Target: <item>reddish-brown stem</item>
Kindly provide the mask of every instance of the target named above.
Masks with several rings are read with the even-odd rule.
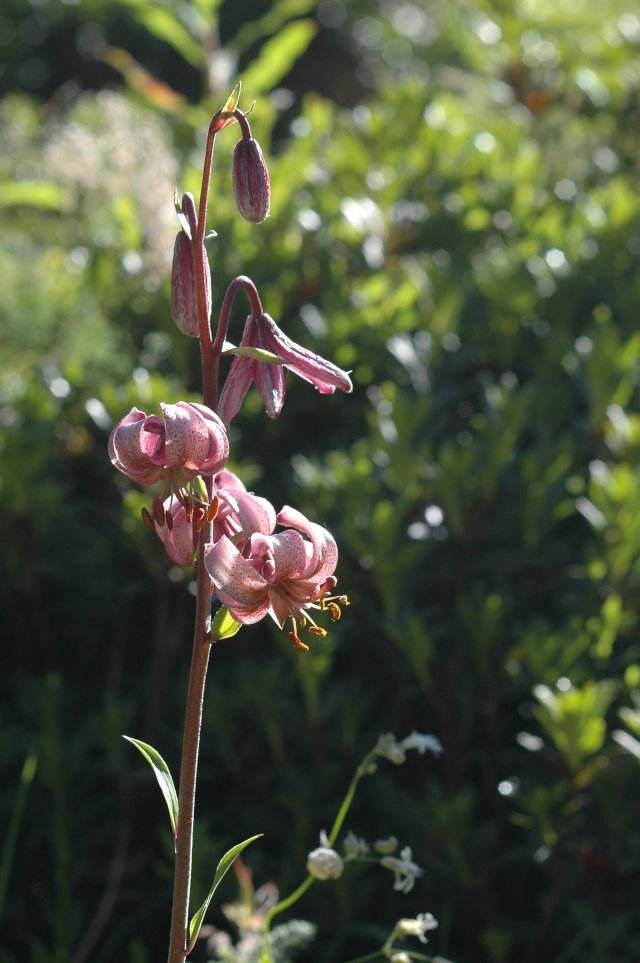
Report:
[[[226,339],[229,323],[231,307],[236,294],[241,287],[245,289],[249,300],[251,315],[260,316],[263,312],[261,301],[257,289],[252,281],[247,276],[239,276],[232,281],[226,291],[221,309],[213,352],[215,360],[215,390],[217,395],[217,386],[219,359]]]
[[[179,788],[175,873],[168,963],[184,963],[187,952],[196,778],[205,683],[210,650],[211,582],[204,563],[204,549],[212,538],[212,524],[208,523],[202,528],[199,541],[196,614],[192,660],[187,699]],[[217,405],[217,371],[220,353],[214,356],[211,331],[207,308],[205,273],[208,268],[207,256],[204,244],[208,197],[214,146],[221,111],[214,116],[208,131],[196,233],[194,240],[194,274],[203,376],[203,403],[214,410]],[[206,479],[209,501],[212,495],[212,479]]]
[[[179,789],[179,793],[174,890],[168,963],[184,963],[188,938],[190,881],[191,877],[196,778],[205,683],[210,649],[211,580],[204,564],[204,547],[212,538],[212,524],[206,524],[200,534],[197,583],[196,619],[192,660],[187,699]],[[211,497],[212,479],[206,481],[209,497]]]
[[[214,357],[210,323],[207,311],[205,287],[205,272],[208,268],[208,260],[204,242],[208,200],[213,154],[220,113],[219,111],[212,120],[208,131],[198,214],[197,229],[194,241],[194,272],[202,364],[203,380],[203,403],[214,410],[217,404],[217,369],[220,357]]]

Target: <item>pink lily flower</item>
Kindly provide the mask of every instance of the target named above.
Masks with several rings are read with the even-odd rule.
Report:
[[[154,500],[154,514],[153,527],[163,543],[170,561],[184,567],[192,565],[198,545],[198,536],[207,520],[214,520],[214,542],[224,534],[235,542],[241,549],[249,537],[256,531],[270,536],[276,524],[276,512],[267,500],[249,493],[240,479],[225,468],[214,477],[212,499],[209,505],[194,499],[193,494],[189,500],[172,495],[159,505],[160,499]]]
[[[266,350],[278,358],[282,364],[267,363],[242,355],[235,356],[227,376],[221,396],[218,410],[225,425],[229,425],[237,413],[250,386],[254,382],[264,402],[267,415],[274,420],[282,409],[285,393],[283,366],[314,385],[320,393],[331,394],[338,388],[347,392],[352,392],[352,383],[347,372],[292,341],[281,331],[268,314],[257,315],[250,315],[247,319],[240,347],[248,347]]]
[[[300,620],[301,628],[310,622],[310,633],[325,636],[327,631],[316,625],[309,613],[310,608],[329,610],[334,621],[341,613],[336,601],[347,602],[343,597],[337,600],[329,595],[337,580],[333,575],[338,557],[336,542],[328,531],[289,506],[285,506],[277,517],[278,524],[294,526],[276,535],[252,534],[240,552],[225,534],[205,549],[205,566],[215,584],[220,601],[228,607],[231,615],[238,622],[251,625],[269,614],[282,629],[287,618],[292,618],[293,629],[289,637],[296,647],[306,650],[307,646],[298,638],[296,620]]]
[[[172,494],[163,504],[165,515],[161,525],[155,520],[155,531],[163,543],[168,557],[175,564],[182,567],[190,567],[193,563],[198,541],[198,537],[193,518],[193,512],[190,513],[192,517],[190,521],[186,509]],[[166,518],[171,515],[170,527],[166,522]]]
[[[276,524],[276,511],[268,500],[248,492],[241,480],[225,468],[214,477],[213,494],[217,496],[219,501],[218,510],[214,524],[214,543],[223,535],[230,539],[240,551],[249,537],[255,533],[271,536]]]
[[[114,466],[132,480],[144,486],[152,485],[161,480],[168,481],[175,492],[180,491],[185,483],[199,475],[212,475],[223,467],[229,455],[229,444],[225,428],[220,418],[206,406],[194,403],[179,402],[175,404],[161,404],[164,420],[155,414],[149,416],[135,408],[113,428],[109,441],[109,455]]]

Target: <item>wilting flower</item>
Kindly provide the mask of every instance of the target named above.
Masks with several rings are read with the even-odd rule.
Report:
[[[351,831],[349,831],[343,842],[347,861],[364,857],[369,851],[369,847],[364,839],[358,837]]]
[[[343,860],[335,850],[331,848],[325,831],[320,834],[321,846],[309,853],[307,861],[307,869],[310,874],[320,880],[336,879],[342,875],[344,867]]]
[[[376,852],[382,855],[390,855],[396,851],[398,844],[398,840],[395,836],[391,836],[386,839],[377,840],[373,843],[373,847]]]
[[[414,730],[409,736],[404,738],[400,744],[403,750],[416,749],[421,756],[428,750],[435,755],[440,755],[443,751],[441,743],[434,735],[419,733]]]
[[[416,878],[424,875],[424,871],[412,861],[412,851],[410,847],[404,847],[400,853],[400,858],[392,856],[383,856],[380,862],[382,866],[391,870],[395,875],[394,890],[409,893],[414,887]]]
[[[278,327],[269,315],[250,315],[247,319],[240,347],[256,348],[272,353],[281,364],[264,362],[248,356],[238,355],[233,360],[220,398],[219,413],[224,423],[228,425],[237,413],[250,386],[254,382],[264,402],[267,414],[270,418],[276,418],[282,409],[285,393],[283,366],[314,385],[320,393],[331,394],[338,388],[350,393],[353,384],[346,372],[305,348],[291,341]]]
[[[214,528],[214,542],[224,535],[241,550],[249,537],[256,532],[271,536],[276,524],[276,511],[268,500],[248,492],[239,478],[225,468],[213,478],[213,494],[218,497],[219,503]]]
[[[422,755],[428,750],[437,756],[443,751],[441,743],[435,736],[415,732],[399,741],[390,733],[381,735],[375,748],[376,754],[385,758],[397,765],[405,763],[407,750],[415,749]]]
[[[180,402],[176,404],[161,404],[164,420],[157,415],[148,415],[134,407],[129,414],[116,425],[109,438],[109,455],[114,466],[132,480],[146,487],[164,479],[167,491],[173,490],[177,495],[183,488],[184,484],[199,475],[212,475],[223,467],[229,455],[229,446],[225,428],[219,417],[206,406],[194,403]]]
[[[408,936],[417,936],[420,941],[424,943],[429,942],[424,934],[429,931],[438,927],[438,923],[431,913],[420,913],[415,919],[404,918],[398,921],[396,925],[396,933],[400,938]]]
[[[388,733],[380,735],[376,748],[376,754],[382,756],[398,766],[406,761],[406,754],[402,744],[398,742],[393,734]]]
[[[265,535],[257,531],[247,539],[241,552],[225,534],[205,549],[205,565],[215,584],[220,601],[227,606],[233,618],[240,623],[251,624],[269,614],[282,629],[287,618],[292,618],[293,629],[289,637],[298,648],[307,649],[297,636],[296,618],[303,628],[310,622],[309,632],[323,636],[327,631],[318,627],[309,614],[309,608],[329,609],[334,620],[341,614],[336,599],[328,595],[337,582],[334,573],[338,556],[336,542],[326,529],[310,521],[294,508],[286,506],[277,517],[278,524],[294,526],[276,535]],[[339,601],[346,602],[343,596]]]

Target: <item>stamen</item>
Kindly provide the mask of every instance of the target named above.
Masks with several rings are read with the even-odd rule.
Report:
[[[307,618],[303,615],[302,614],[299,618],[299,624],[302,629],[306,628],[307,624]]]
[[[336,602],[327,602],[326,607],[330,613],[332,621],[334,622],[340,619],[341,615],[341,610],[339,606]]]
[[[212,522],[217,516],[219,508],[219,499],[217,495],[215,495],[209,505],[207,512],[207,522]]]
[[[154,523],[146,507],[142,506],[141,513],[142,519],[146,527],[151,531],[155,531]]]
[[[173,517],[171,511],[167,511],[165,517],[165,521],[168,531],[171,532],[173,528]]]
[[[316,625],[312,625],[314,626],[309,626],[308,630],[310,633],[324,638],[327,634],[327,630]]]
[[[165,509],[162,501],[157,495],[153,500],[152,507],[154,519],[161,528],[165,522]]]
[[[207,512],[203,508],[199,507],[196,512],[195,517],[195,528],[197,533],[201,532],[204,526],[207,522]]]
[[[184,504],[186,515],[187,522],[190,523],[192,522],[194,515],[194,507],[193,502],[190,496],[186,494]]]
[[[292,643],[298,650],[306,652],[309,651],[309,646],[302,642],[294,631],[290,631],[289,634],[289,638]]]

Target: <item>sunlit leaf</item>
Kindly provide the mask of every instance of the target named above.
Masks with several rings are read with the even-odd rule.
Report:
[[[122,736],[128,741],[135,745],[152,767],[157,779],[168,809],[174,838],[176,837],[176,830],[178,818],[178,799],[173,780],[167,765],[158,752],[147,744],[128,736]]]
[[[218,611],[212,622],[211,631],[211,635],[212,641],[218,641],[232,637],[238,632],[242,624],[234,620],[227,607],[223,605]]]
[[[249,838],[231,849],[223,856],[218,865],[212,886],[206,899],[200,908],[193,917],[189,926],[189,937],[187,953],[191,951],[197,939],[207,910],[211,900],[220,882],[231,866],[238,855],[251,843],[262,836],[262,833]]]

